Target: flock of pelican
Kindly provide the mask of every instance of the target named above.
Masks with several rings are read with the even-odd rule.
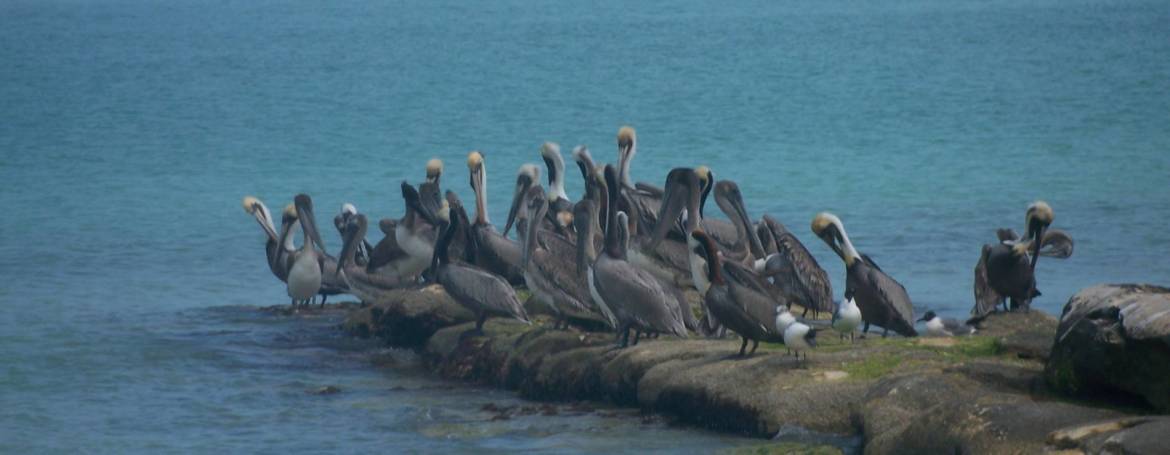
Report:
[[[501,233],[488,218],[485,154],[472,150],[466,160],[475,201],[473,218],[453,191],[441,192],[442,163],[434,158],[426,164],[426,180],[417,186],[400,184],[406,210],[401,218],[379,220],[382,237],[375,245],[367,241],[368,218],[347,202],[333,221],[344,242],[338,257],[327,254],[316,226],[311,197],[299,193],[283,212],[279,232],[266,205],[252,196],[243,198],[244,210],[254,216],[267,236],[266,252],[270,271],[284,283],[294,306],[311,304],[318,295],[323,306],[327,295],[346,293],[370,302],[387,290],[435,283],[476,315],[476,333],[489,316],[531,321],[514,288],[522,285],[555,316],[555,328],[567,328],[571,321],[592,327],[607,326],[616,331],[619,348],[644,336],[701,334],[721,338],[730,329],[742,338],[739,356],[752,355],[761,341],[783,343],[798,355],[816,346],[817,329],[806,313],[832,313],[828,326],[851,340],[857,329],[863,338],[872,325],[908,337],[918,336],[915,323],[923,320],[929,334],[951,336],[975,332],[972,324],[993,311],[1026,310],[1038,292],[1034,272],[1039,256],[1068,258],[1074,247],[1069,234],[1050,227],[1055,214],[1042,200],[1027,206],[1024,238],[1009,229],[998,230],[999,242],[984,246],[975,270],[973,318],[965,323],[939,317],[930,310],[918,321],[908,291],[852,243],[840,218],[825,211],[814,216],[810,229],[844,261],[846,278],[842,302],[835,305],[831,281],[811,253],[783,224],[767,214],[753,223],[737,184],[718,179],[707,166],[671,169],[661,187],[633,180],[629,169],[638,147],[634,129],[627,126],[617,131],[618,164],[597,165],[584,145],[571,151],[585,184],[582,198],[573,202],[565,191],[566,166],[558,145],[546,142],[539,151],[547,174],[547,188],[541,185],[540,166],[524,163],[517,172],[508,218]],[[711,197],[728,220],[705,218],[706,203]],[[699,294],[700,308],[693,308],[685,294],[691,289]],[[303,239],[298,248],[293,240],[299,227]],[[803,310],[799,318],[792,313],[794,305]],[[515,240],[508,235],[515,226]]]

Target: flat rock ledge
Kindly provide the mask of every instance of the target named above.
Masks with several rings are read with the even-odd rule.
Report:
[[[385,337],[400,346],[418,346],[425,366],[445,378],[474,382],[518,391],[524,398],[547,401],[601,401],[669,415],[679,421],[714,430],[764,438],[790,433],[795,428],[833,437],[859,438],[865,453],[1095,453],[1117,446],[1136,454],[1166,422],[1100,402],[1071,402],[1050,391],[1042,375],[1057,328],[1057,319],[1038,311],[989,315],[975,336],[956,338],[881,338],[873,334],[852,344],[828,330],[818,338],[822,345],[804,362],[787,355],[784,345],[762,344],[754,357],[737,358],[739,339],[661,338],[616,351],[613,334],[554,330],[543,325],[491,318],[480,335],[471,334],[472,323],[462,322],[433,330],[422,340],[386,333],[409,323],[393,321],[402,310],[382,309],[376,331],[360,310],[346,326],[365,326],[370,335]],[[769,444],[763,453],[777,449],[803,451],[789,444]],[[419,336],[427,330],[414,330],[409,336]],[[399,303],[380,302],[387,309]]]

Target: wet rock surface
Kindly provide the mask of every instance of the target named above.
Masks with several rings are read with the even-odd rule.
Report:
[[[1045,378],[1053,389],[1072,396],[1093,397],[1112,395],[1125,395],[1136,397],[1164,413],[1170,411],[1170,288],[1147,285],[1102,285],[1084,289],[1071,298],[1063,310],[1050,359],[1045,368]]]
[[[434,285],[416,289],[399,289],[386,291],[380,295],[377,301],[367,302],[365,307],[351,312],[342,326],[343,330],[354,336],[363,337],[377,337],[386,341],[390,346],[401,347],[419,347],[439,329],[473,320],[473,314],[450,298],[440,286]]]
[[[517,390],[523,397],[546,402],[605,402],[669,416],[675,421],[748,436],[777,439],[796,452],[810,447],[784,436],[802,432],[840,436],[842,441],[856,440],[865,453],[1031,453],[1065,449],[1099,451],[1108,439],[1138,451],[1157,427],[1133,425],[1088,437],[1052,436],[1078,428],[1134,417],[1127,411],[1097,403],[1067,402],[1046,387],[1044,363],[1057,330],[1056,318],[1036,311],[992,315],[982,321],[976,336],[952,338],[879,338],[874,336],[852,343],[826,333],[807,361],[789,356],[782,344],[762,344],[755,356],[739,358],[739,339],[662,338],[615,350],[614,334],[551,329],[540,323],[530,325],[505,319],[489,319],[482,333],[473,333],[473,323],[457,323],[439,328],[423,339],[396,341],[402,345],[420,346],[418,354],[427,367],[444,377]],[[501,420],[513,414],[553,412],[536,404],[530,409],[500,409]],[[789,453],[772,451],[783,444],[762,445],[759,453]]]

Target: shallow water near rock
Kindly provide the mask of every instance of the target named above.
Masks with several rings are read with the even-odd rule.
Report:
[[[710,165],[718,177],[737,180],[753,219],[768,212],[791,228],[827,270],[840,297],[845,277],[839,260],[807,230],[814,213],[830,209],[842,217],[855,244],[905,285],[919,310],[964,317],[972,303],[971,278],[980,247],[1002,226],[1021,230],[1025,205],[1042,197],[1056,209],[1056,224],[1078,241],[1071,260],[1040,262],[1037,308],[1055,315],[1076,290],[1100,282],[1170,281],[1170,190],[1170,129],[1166,128],[1170,3],[1163,1],[838,1],[727,6],[708,2],[543,4],[520,0],[475,4],[437,2],[137,0],[7,0],[0,8],[0,209],[0,452],[269,451],[356,451],[362,448],[605,450],[650,441],[673,449],[737,444],[737,439],[621,418],[521,416],[490,422],[481,407],[510,402],[511,394],[440,382],[414,368],[410,356],[340,336],[331,317],[281,317],[256,308],[286,303],[285,289],[264,266],[262,234],[238,202],[253,193],[277,212],[299,191],[314,195],[320,226],[346,201],[376,219],[401,215],[400,180],[421,181],[425,160],[436,155],[447,163],[444,185],[471,201],[464,161],[469,149],[486,151],[492,220],[503,222],[513,173],[522,162],[536,162],[541,141],[589,145],[598,161],[614,161],[616,128],[625,123],[638,127],[640,148],[631,170],[635,179],[660,184],[670,166]],[[567,192],[579,196],[582,183],[571,165]],[[334,254],[340,243],[331,229],[322,235]],[[340,393],[313,393],[333,385]]]
[[[50,353],[6,360],[4,421],[0,451],[11,453],[71,452],[80,447],[102,453],[171,450],[203,452],[231,448],[232,452],[281,453],[292,451],[480,451],[510,453],[519,450],[625,453],[672,449],[704,452],[750,444],[758,441],[674,426],[661,418],[595,404],[532,404],[509,392],[439,380],[421,368],[417,356],[411,351],[382,348],[378,343],[350,338],[335,330],[342,313],[283,315],[250,307],[232,306],[158,313],[131,321],[110,321],[121,328],[121,335],[88,340],[56,338]],[[37,371],[54,371],[50,378],[34,379]]]

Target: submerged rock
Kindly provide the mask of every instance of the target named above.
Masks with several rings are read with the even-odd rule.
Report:
[[[465,308],[454,301],[440,286],[434,285],[418,289],[387,290],[376,302],[366,302],[368,306],[350,312],[342,326],[344,330],[352,335],[360,337],[377,337],[385,340],[389,345],[399,347],[420,347],[439,329],[474,320],[473,314]]]
[[[1082,290],[1072,297],[1064,308],[1050,358],[1045,369],[1046,382],[1060,393],[1092,398],[1135,396],[1163,412],[1170,411],[1170,289],[1151,285],[1099,285]]]

